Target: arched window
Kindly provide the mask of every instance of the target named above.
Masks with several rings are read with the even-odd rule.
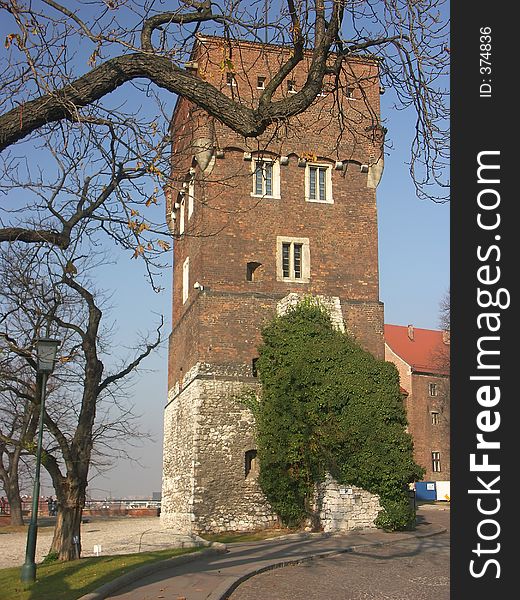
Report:
[[[245,477],[256,475],[258,470],[257,457],[257,449],[252,449],[245,452]]]

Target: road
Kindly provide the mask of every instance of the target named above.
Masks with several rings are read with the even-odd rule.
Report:
[[[257,575],[243,583],[230,595],[229,600],[264,600],[268,598],[275,600],[450,600],[449,564],[450,558],[449,511],[432,506],[422,510],[424,517],[434,523],[442,525],[449,530],[445,533],[427,538],[414,539],[387,546],[369,548],[331,558],[317,559],[297,565],[276,569]]]

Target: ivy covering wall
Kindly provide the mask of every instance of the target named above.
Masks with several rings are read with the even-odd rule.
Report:
[[[249,404],[256,416],[260,469],[259,482],[266,497],[285,525],[294,527],[313,517],[313,504],[315,484],[323,480],[327,471],[340,483],[358,486],[378,495],[383,509],[375,522],[378,527],[394,530],[408,528],[415,518],[408,497],[409,483],[421,479],[424,470],[413,461],[411,436],[405,431],[407,421],[400,391],[398,371],[393,364],[378,360],[364,350],[348,335],[333,329],[329,315],[310,297],[274,320],[262,331],[263,343],[259,349],[258,370],[262,391],[260,400],[249,398]]]

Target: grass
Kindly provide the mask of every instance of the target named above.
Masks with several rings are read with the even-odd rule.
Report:
[[[228,532],[219,534],[203,535],[204,539],[213,542],[230,543],[234,543],[256,541],[260,541],[293,533],[295,533],[295,530],[285,529],[273,529],[269,530],[264,530],[256,532],[245,533],[235,532]]]
[[[21,567],[0,569],[0,600],[75,600],[120,576],[138,567],[190,552],[197,551],[198,548],[160,550],[134,554],[84,558],[77,561],[42,564],[37,565],[36,582],[29,586],[20,582]]]

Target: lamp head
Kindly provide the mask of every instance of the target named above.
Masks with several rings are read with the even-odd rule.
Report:
[[[45,373],[50,374],[54,368],[57,350],[61,343],[59,340],[48,338],[39,338],[36,343],[37,357],[37,371],[40,373]]]

